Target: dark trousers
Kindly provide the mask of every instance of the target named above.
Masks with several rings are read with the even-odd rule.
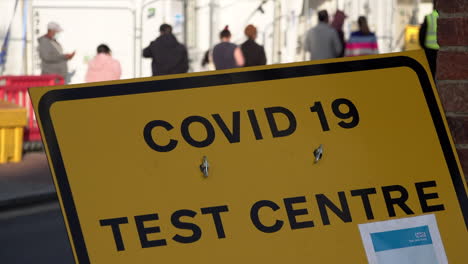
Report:
[[[430,67],[432,74],[435,80],[436,75],[437,63],[437,58],[438,50],[431,49],[425,48],[424,50]]]

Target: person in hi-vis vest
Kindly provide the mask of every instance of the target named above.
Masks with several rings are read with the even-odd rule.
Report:
[[[435,77],[436,70],[437,56],[438,51],[439,47],[437,40],[437,24],[438,14],[437,10],[433,10],[433,12],[429,14],[425,17],[424,21],[420,28],[419,37],[420,46],[424,49],[433,75]]]

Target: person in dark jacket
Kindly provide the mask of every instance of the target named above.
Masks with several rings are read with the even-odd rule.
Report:
[[[266,57],[265,52],[263,47],[255,42],[257,35],[257,31],[256,27],[252,25],[248,25],[244,31],[245,34],[248,39],[241,46],[241,50],[245,60],[244,66],[246,67],[250,66],[265,65],[266,63]]]
[[[231,34],[227,26],[221,31],[220,35],[221,43],[218,44],[213,48],[212,55],[213,60],[216,70],[230,69],[244,66],[244,58],[242,52],[239,47],[235,44],[230,42]]]
[[[143,57],[148,58],[152,58],[152,72],[153,76],[170,74],[185,73],[188,71],[188,56],[186,47],[183,44],[179,43],[172,33],[172,27],[167,24],[160,25],[160,36],[156,40],[151,42],[150,45],[143,50]]]

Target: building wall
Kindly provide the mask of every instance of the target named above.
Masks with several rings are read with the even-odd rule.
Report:
[[[468,1],[462,0],[438,0],[436,3],[436,8],[439,12],[438,27],[438,42],[440,46],[440,50],[438,56],[438,61],[436,78],[440,96],[445,109],[448,122],[454,139],[465,176],[468,180]]]

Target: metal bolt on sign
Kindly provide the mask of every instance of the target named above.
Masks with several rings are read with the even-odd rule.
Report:
[[[201,166],[200,164],[200,169],[206,178],[207,176],[208,178],[209,172],[209,165],[208,160],[206,156],[204,156],[203,159]]]
[[[318,163],[318,161],[320,161],[323,155],[323,146],[321,143],[320,146],[318,148],[314,150],[314,154],[315,158],[314,163]]]

